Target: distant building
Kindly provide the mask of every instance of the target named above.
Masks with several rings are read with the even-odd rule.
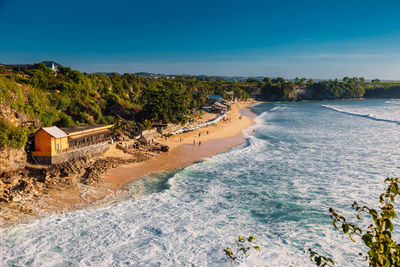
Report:
[[[59,128],[55,126],[49,127],[44,127],[38,130],[35,135],[35,151],[31,154],[36,162],[44,164],[51,164],[65,162],[72,159],[76,159],[86,155],[94,155],[101,154],[108,149],[107,143],[111,140],[111,133],[110,128],[114,125],[92,125],[88,126],[81,126],[69,128]]]
[[[207,99],[211,100],[215,100],[220,99],[223,97],[220,95],[209,95],[208,94]]]
[[[27,70],[33,66],[33,64],[3,64],[3,67],[9,70],[10,71],[15,71],[15,72]],[[40,63],[42,63],[56,72],[61,65],[53,61],[44,61]]]
[[[228,111],[226,110],[230,110],[231,102],[228,101],[222,98],[222,96],[218,95],[210,95],[212,96],[207,96],[207,104],[201,108],[205,111],[215,113],[222,113]]]
[[[58,69],[61,65],[53,61],[44,61],[41,63],[43,63],[48,67],[52,69],[54,71],[58,71]]]

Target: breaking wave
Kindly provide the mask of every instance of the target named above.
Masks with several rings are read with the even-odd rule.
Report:
[[[255,134],[248,137],[245,143],[224,153],[208,158],[203,161],[173,172],[148,176],[130,185],[127,195],[117,201],[111,201],[109,205],[52,216],[27,223],[0,229],[0,266],[229,266],[229,261],[224,254],[223,247],[234,247],[238,235],[254,235],[261,248],[261,253],[253,252],[239,262],[239,266],[315,266],[309,260],[307,251],[310,247],[327,255],[332,255],[337,266],[365,266],[365,261],[357,255],[360,251],[365,253],[361,242],[354,243],[333,228],[327,209],[333,206],[345,216],[352,219],[351,203],[355,200],[374,207],[383,188],[383,177],[398,174],[399,151],[400,138],[397,125],[392,124],[360,123],[360,116],[339,116],[322,108],[320,103],[305,103],[288,103],[284,109],[271,111],[276,105],[267,103],[256,106],[253,111],[258,114]],[[368,109],[379,115],[378,107],[383,102],[377,100],[369,102],[345,102],[355,109],[361,109],[368,103]],[[363,138],[368,132],[368,139]]]
[[[324,107],[340,113],[361,117],[374,120],[376,121],[380,121],[394,123],[400,125],[400,119],[389,117],[385,117],[374,114],[367,114],[341,108],[329,105],[320,105]]]

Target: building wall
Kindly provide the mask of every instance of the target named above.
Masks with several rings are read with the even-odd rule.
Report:
[[[84,156],[91,157],[100,155],[106,152],[109,148],[107,141],[106,143],[100,143],[98,144],[85,147],[66,153],[68,156],[68,160],[78,159]]]
[[[58,138],[58,139],[53,137],[45,131],[43,130],[39,130],[35,135],[35,151],[37,156],[51,155],[52,156],[57,154],[56,146],[58,143],[60,152],[65,149],[68,149],[69,146],[68,141],[68,137]]]
[[[40,152],[50,152],[51,154],[52,148],[52,143],[51,141],[52,137],[48,133],[41,129],[35,135],[35,151]]]
[[[52,155],[56,155],[57,153],[61,153],[62,151],[63,150],[69,148],[68,139],[68,137],[64,137],[62,138],[52,138],[51,143],[51,147]],[[57,152],[57,143],[59,146],[59,152]]]
[[[39,155],[34,155],[36,161],[41,164],[49,164],[47,165],[65,162],[81,158],[85,156],[88,157],[92,157],[101,155],[106,152],[109,148],[108,143],[101,143],[94,145],[90,146],[81,148],[67,153],[60,153],[56,155],[51,156]]]

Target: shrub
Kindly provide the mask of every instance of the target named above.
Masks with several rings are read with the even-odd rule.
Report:
[[[27,135],[28,137],[27,129],[24,127],[20,127],[11,125],[11,124],[4,120],[0,120],[0,147],[8,147],[16,149],[23,147],[24,147],[27,141]]]

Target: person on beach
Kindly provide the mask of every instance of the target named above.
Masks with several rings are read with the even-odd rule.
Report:
[[[198,135],[200,138],[201,134],[201,133],[199,133]]]
[[[193,145],[195,145],[195,140],[193,140]]]
[[[209,132],[209,131],[207,130],[206,132],[208,136]]]
[[[180,137],[180,142],[182,142],[182,137]]]
[[[201,141],[199,141],[199,146],[201,146]]]

